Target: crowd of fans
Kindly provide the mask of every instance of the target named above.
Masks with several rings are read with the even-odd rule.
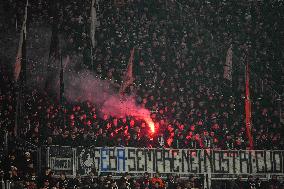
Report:
[[[81,4],[74,2],[55,3],[48,11],[42,11],[43,16],[34,18],[37,13],[37,6],[46,7],[46,2],[42,0],[41,4],[31,3],[31,22],[44,22],[44,18],[48,17],[48,12],[56,12],[60,19],[60,30],[62,34],[62,38],[66,39],[66,54],[77,54],[82,57],[82,64],[103,78],[120,83],[128,62],[130,48],[135,48],[134,70],[135,82],[127,92],[137,95],[137,103],[142,106],[152,111],[151,117],[156,124],[157,130],[154,136],[150,135],[146,124],[134,117],[116,118],[106,115],[100,115],[100,108],[92,102],[66,103],[64,108],[46,92],[36,89],[27,89],[25,98],[24,136],[36,144],[54,144],[75,145],[138,146],[142,144],[146,147],[202,148],[243,149],[247,146],[244,118],[244,78],[243,69],[237,70],[231,84],[224,81],[223,74],[223,67],[227,50],[232,43],[233,48],[235,67],[242,67],[253,48],[251,30],[260,28],[253,28],[252,9],[259,5],[240,3],[235,4],[221,2],[215,4],[211,2],[203,3],[183,4],[186,8],[182,9],[175,2],[149,1],[135,1],[119,6],[101,1],[97,2],[98,17],[93,64],[90,57],[89,22],[90,2],[85,1]],[[252,129],[256,149],[278,149],[284,147],[281,138],[280,108],[284,103],[276,100],[279,96],[271,95],[274,80],[266,78],[267,86],[270,90],[262,90],[256,78],[252,76],[252,110],[253,120]],[[2,105],[5,111],[1,114],[3,125],[13,131],[14,120],[15,98],[13,84],[8,74],[4,72],[5,87],[7,93],[1,95]],[[260,16],[265,13],[257,11]],[[3,64],[3,70],[7,70]]]
[[[80,68],[89,69],[102,78],[120,85],[127,66],[131,48],[135,48],[135,53],[133,73],[135,78],[134,84],[127,89],[126,94],[135,94],[137,104],[150,110],[156,129],[155,133],[151,134],[146,123],[134,117],[118,118],[101,114],[100,106],[89,101],[73,103],[66,101],[62,105],[56,97],[50,95],[48,91],[26,85],[24,97],[24,111],[16,137],[21,137],[36,146],[42,145],[91,146],[123,146],[146,147],[241,149],[246,149],[248,145],[245,129],[244,99],[245,93],[244,66],[249,60],[251,69],[252,131],[255,149],[283,149],[284,144],[280,110],[284,104],[274,92],[283,93],[284,74],[283,54],[281,50],[281,32],[279,19],[283,2],[211,1],[179,1],[143,0],[121,1],[96,1],[97,16],[96,45],[92,49],[90,41],[90,0],[80,2],[74,0],[52,2],[42,1],[29,1],[28,27],[50,26],[57,15],[59,19],[60,38],[64,43],[64,53],[75,59],[81,60]],[[1,85],[0,104],[1,108],[0,127],[8,131],[9,138],[12,142],[15,137],[15,126],[16,88],[12,76],[13,70],[10,64],[15,60],[1,54]],[[20,25],[25,2],[11,0],[6,2],[4,14],[7,18],[2,26],[11,32],[16,23]],[[230,83],[223,78],[223,67],[229,45],[233,45],[233,79]],[[35,69],[37,62],[28,61],[28,68],[36,75],[39,70]],[[28,42],[29,46],[41,46],[40,39]],[[47,183],[56,185],[58,182],[48,179]]]

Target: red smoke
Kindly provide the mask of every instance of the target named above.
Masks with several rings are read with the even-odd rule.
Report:
[[[137,105],[135,102],[134,97],[130,96],[122,98],[121,97],[117,95],[113,95],[105,101],[102,108],[102,112],[105,114],[110,115],[114,117],[122,117],[131,116],[145,121],[149,127],[152,133],[156,132],[155,131],[155,128],[154,123],[151,118],[150,115],[150,111]]]
[[[109,81],[100,79],[93,74],[87,71],[83,71],[78,73],[69,73],[71,72],[65,74],[65,94],[67,99],[71,101],[76,101],[80,98],[80,101],[88,101],[92,102],[97,105],[101,109],[101,113],[110,116],[118,118],[122,118],[128,116],[134,117],[145,121],[151,130],[152,134],[155,132],[155,128],[154,123],[151,118],[149,110],[140,106],[136,104],[134,96],[127,96],[121,97]]]

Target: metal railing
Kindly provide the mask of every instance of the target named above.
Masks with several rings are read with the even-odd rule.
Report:
[[[24,188],[24,185],[22,181],[15,181],[17,182],[13,181],[7,180],[6,181],[2,180],[1,182],[0,180],[1,185],[0,183],[0,189],[19,189]]]

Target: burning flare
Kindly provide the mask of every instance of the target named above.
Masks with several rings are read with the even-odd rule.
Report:
[[[155,134],[155,127],[154,123],[151,118],[144,118],[145,121],[149,127],[153,135],[154,132]]]

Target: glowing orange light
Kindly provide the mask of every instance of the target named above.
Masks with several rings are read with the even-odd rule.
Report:
[[[153,122],[152,121],[148,123],[152,133],[156,132],[155,131],[155,127]]]
[[[154,133],[155,131],[155,127],[154,123],[151,118],[145,118],[145,122],[147,123],[150,128],[151,132]]]

